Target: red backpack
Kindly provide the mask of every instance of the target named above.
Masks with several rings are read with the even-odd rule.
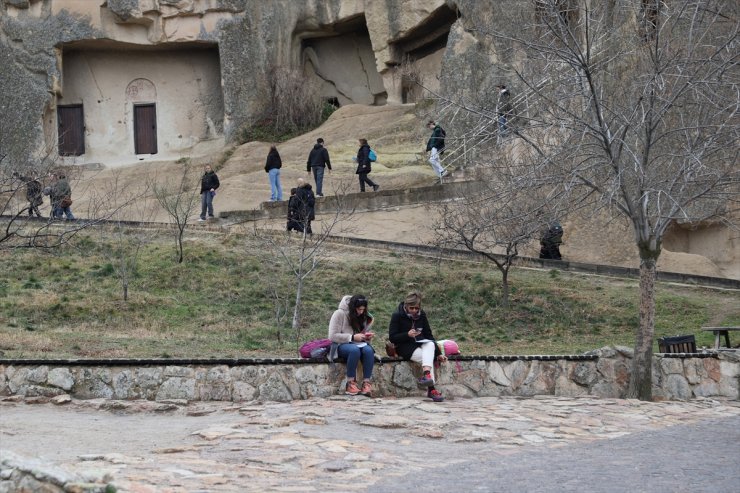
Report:
[[[329,352],[332,342],[330,339],[316,339],[305,343],[299,348],[299,353],[302,358],[328,358]]]

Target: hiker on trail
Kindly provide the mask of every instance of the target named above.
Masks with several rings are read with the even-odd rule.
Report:
[[[311,185],[305,182],[302,178],[298,178],[295,199],[295,204],[297,212],[295,217],[299,232],[306,232],[306,234],[312,234],[311,221],[315,219],[315,196]]]
[[[333,314],[329,322],[328,338],[334,343],[339,344],[337,351],[337,356],[346,360],[346,376],[347,380],[345,394],[350,395],[356,395],[360,394],[371,397],[372,391],[372,373],[374,365],[375,353],[371,343],[374,333],[371,329],[374,319],[368,311],[368,299],[363,295],[359,294],[353,296],[345,295],[340,302],[338,308]],[[363,369],[363,379],[361,388],[357,383],[357,366],[361,361]]]
[[[558,221],[553,221],[543,232],[540,241],[541,248],[539,258],[544,259],[548,259],[561,260],[562,258],[559,247],[562,243],[563,229]]]
[[[201,210],[200,217],[197,221],[201,222],[206,221],[206,211],[208,214],[208,218],[211,219],[215,218],[213,206],[213,200],[220,185],[218,177],[212,169],[210,164],[206,164],[204,168],[204,173],[201,179]]]
[[[26,198],[29,204],[28,207],[28,214],[30,218],[35,213],[37,217],[41,217],[41,215],[38,207],[43,203],[42,193],[43,189],[41,182],[35,178],[28,176],[22,176],[15,172],[14,171],[13,176],[25,184],[26,190]]]
[[[55,176],[55,180],[51,188],[50,193],[50,197],[52,205],[52,218],[57,219],[61,219],[64,214],[67,220],[74,220],[75,218],[71,210],[72,199],[71,198],[71,188],[64,173],[59,173]]]
[[[282,166],[281,158],[275,145],[272,145],[269,151],[266,159],[265,170],[268,174],[271,188],[271,196],[270,201],[282,201],[282,189],[280,181],[280,170]]]
[[[433,120],[427,122],[427,127],[433,131],[427,143],[426,152],[429,152],[429,162],[440,179],[448,173],[442,166],[440,159],[445,149],[445,141],[446,133],[442,127]]]
[[[499,96],[497,108],[499,131],[500,136],[504,137],[509,134],[509,124],[513,115],[513,107],[511,101],[511,92],[502,84],[495,87],[499,88]]]
[[[433,367],[435,359],[441,362],[447,361],[446,355],[442,354],[435,340],[425,312],[421,308],[422,296],[415,291],[408,294],[392,315],[389,327],[389,339],[395,346],[397,354],[405,360],[420,363],[422,367],[422,376],[418,381],[418,385],[427,388],[427,397],[436,402],[444,401],[443,395],[435,388],[434,368]]]
[[[357,167],[356,172],[359,176],[360,192],[365,192],[365,183],[373,188],[373,192],[379,190],[379,185],[369,179],[368,175],[371,171],[371,165],[370,154],[371,150],[367,140],[362,137],[359,141],[360,146],[356,157]]]
[[[307,161],[307,172],[310,174],[313,170],[313,174],[316,185],[316,196],[323,197],[323,180],[325,167],[328,167],[329,171],[332,170],[328,151],[324,146],[324,138],[318,138],[313,148],[310,152]]]

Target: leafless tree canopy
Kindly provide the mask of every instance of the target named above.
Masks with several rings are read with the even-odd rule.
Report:
[[[621,0],[597,2],[586,0],[535,0],[528,10],[521,1],[506,22],[482,23],[473,27],[483,37],[490,38],[497,53],[503,80],[513,94],[515,138],[495,144],[522,164],[520,181],[549,190],[560,188],[568,194],[572,207],[607,208],[631,221],[641,261],[641,303],[630,395],[646,399],[651,398],[651,360],[654,329],[656,263],[665,231],[672,222],[724,221],[729,225],[737,216],[740,175],[738,160],[740,90],[738,36],[738,3],[733,0]],[[440,107],[451,121],[464,113],[469,143],[489,146],[496,132],[495,91],[487,91],[489,102],[440,97]]]

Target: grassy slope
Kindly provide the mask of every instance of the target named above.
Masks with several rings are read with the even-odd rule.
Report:
[[[611,344],[631,345],[637,320],[638,281],[520,269],[512,271],[512,308],[506,313],[499,305],[499,276],[489,264],[411,258],[331,245],[331,258],[309,278],[304,297],[304,328],[298,337],[290,328],[291,311],[277,324],[271,287],[276,287],[290,304],[294,284],[285,268],[272,266],[256,253],[261,249],[245,237],[216,235],[191,237],[186,246],[186,262],[175,264],[173,242],[167,235],[149,239],[143,250],[128,302],[122,302],[121,287],[108,255],[111,245],[101,243],[99,236],[82,238],[75,245],[49,253],[34,251],[2,252],[3,268],[0,278],[0,357],[234,357],[264,355],[294,356],[298,342],[325,336],[328,320],[342,295],[362,292],[370,298],[370,309],[377,319],[376,330],[383,332],[395,307],[409,288],[419,288],[426,296],[425,306],[437,338],[456,338],[465,354],[550,354],[577,353]],[[713,336],[699,331],[700,325],[740,324],[740,298],[736,292],[659,284],[656,336],[696,333],[698,345],[711,346]],[[276,340],[280,330],[284,342]]]

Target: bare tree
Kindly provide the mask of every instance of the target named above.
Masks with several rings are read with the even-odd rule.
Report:
[[[478,167],[475,181],[478,185],[478,189],[453,202],[442,203],[439,207],[439,219],[435,227],[436,245],[440,247],[462,248],[479,255],[496,266],[502,276],[501,305],[507,309],[509,305],[509,272],[521,249],[540,237],[542,228],[561,214],[559,204],[563,197],[562,188],[555,187],[547,191],[529,182],[522,170],[503,159],[496,163],[486,163]]]
[[[101,242],[104,246],[103,253],[109,260],[121,284],[123,301],[128,302],[129,289],[135,277],[141,250],[151,239],[152,233],[143,228],[137,228],[137,223],[150,222],[155,211],[143,200],[149,193],[149,186],[150,180],[139,180],[136,185],[127,184],[121,178],[121,173],[114,173],[113,178],[101,187],[101,202],[105,202],[107,208],[114,211],[109,218],[104,227],[100,228],[101,236]]]
[[[77,174],[73,167],[65,168],[58,163],[55,146],[49,146],[37,155],[27,148],[25,157],[17,152],[12,152],[8,149],[18,146],[11,140],[18,136],[11,132],[5,134],[0,123],[0,249],[27,248],[37,248],[52,249],[67,243],[81,231],[107,218],[112,211],[103,211],[96,200],[89,200],[87,210],[75,221],[52,222],[50,218],[32,217],[33,208],[29,199],[31,187],[42,187],[50,184],[50,176],[63,170],[67,176]],[[43,198],[38,198],[43,203]]]
[[[494,45],[506,50],[511,61],[509,86],[526,95],[529,111],[516,130],[516,138],[501,150],[525,156],[529,180],[544,187],[563,186],[569,191],[572,203],[595,210],[603,207],[631,221],[640,258],[640,322],[636,329],[635,350],[628,396],[651,400],[651,364],[654,333],[656,264],[666,228],[676,222],[722,221],[729,225],[737,214],[740,174],[738,159],[740,84],[738,73],[738,31],[737,2],[730,0],[623,0],[616,2],[593,2],[585,0],[537,0],[534,11],[519,10],[523,17],[502,24],[500,30],[481,25],[477,32],[493,37]],[[461,108],[480,119],[481,127],[495,128],[495,116],[483,108],[446,98],[445,106]]]
[[[153,184],[153,192],[157,201],[170,217],[175,235],[177,262],[182,264],[184,257],[183,239],[190,217],[197,208],[199,193],[199,175],[190,168],[190,159],[184,159],[180,173],[176,176],[174,181],[168,181],[163,184]]]
[[[347,223],[354,214],[355,206],[347,197],[347,185],[340,185],[335,191],[335,195],[325,197],[323,204],[324,213],[320,225],[320,231],[310,231],[314,228],[310,225],[311,219],[307,213],[293,219],[298,223],[298,231],[277,231],[257,228],[255,223],[254,234],[259,243],[267,247],[263,251],[271,256],[273,262],[279,262],[289,270],[295,281],[294,285],[295,293],[291,326],[296,336],[296,341],[301,341],[301,313],[305,282],[314,272],[322,266],[327,253],[327,241],[334,232],[352,229]]]

